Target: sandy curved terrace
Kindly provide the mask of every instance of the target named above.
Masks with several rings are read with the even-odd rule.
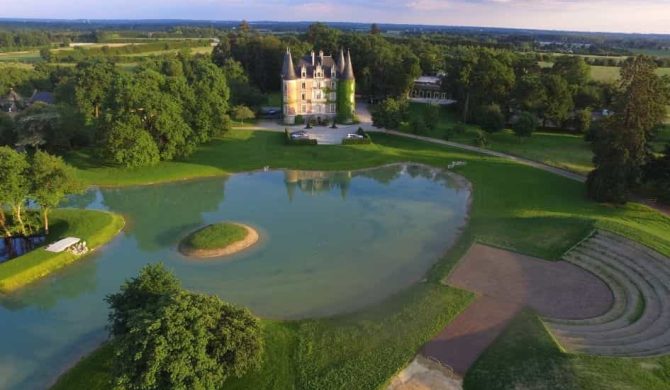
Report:
[[[512,319],[525,307],[530,307],[542,316],[574,319],[589,318],[605,313],[614,304],[611,290],[601,279],[581,268],[565,261],[551,262],[476,243],[468,251],[446,281],[449,285],[471,291],[477,295],[477,299],[439,334],[422,348],[421,354],[452,368],[455,373],[462,376],[483,352],[507,326]]]
[[[198,258],[209,258],[229,256],[247,249],[254,245],[258,242],[260,237],[258,232],[250,226],[244,224],[236,223],[235,224],[244,228],[247,230],[247,234],[245,238],[239,241],[233,243],[222,248],[208,249],[193,249],[181,243],[178,248],[181,253],[189,257]]]

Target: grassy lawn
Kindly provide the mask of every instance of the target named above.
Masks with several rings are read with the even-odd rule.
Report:
[[[194,232],[184,239],[183,243],[193,249],[212,249],[223,248],[231,244],[239,241],[245,238],[247,234],[247,230],[243,227],[239,225],[231,223],[219,223],[207,226]]]
[[[503,334],[480,358],[467,374],[464,381],[465,389],[484,389],[488,390],[505,389],[555,389],[559,390],[578,389],[608,390],[613,389],[640,389],[651,390],[668,388],[670,377],[670,357],[642,359],[612,358],[563,353],[543,325],[540,319],[528,310],[520,314]]]
[[[601,205],[587,200],[583,185],[574,181],[510,161],[383,134],[373,134],[373,145],[302,148],[284,146],[281,133],[244,131],[240,129],[203,147],[187,161],[163,163],[156,167],[129,171],[110,167],[97,167],[83,154],[69,159],[79,165],[79,174],[90,183],[123,185],[174,180],[258,169],[264,166],[303,169],[357,169],[395,162],[410,161],[444,167],[456,159],[468,163],[456,170],[471,181],[473,188],[470,222],[459,240],[427,274],[424,282],[418,283],[381,303],[359,312],[323,319],[265,323],[266,363],[258,370],[238,379],[230,380],[226,389],[279,389],[290,388],[313,389],[382,389],[391,377],[412,359],[418,348],[452,320],[473,299],[470,293],[444,286],[441,281],[473,242],[477,241],[552,260],[560,258],[561,254],[595,228],[612,230],[642,242],[670,256],[670,219],[644,206],[635,204],[619,207]],[[107,374],[105,359],[96,360],[99,355],[91,355],[63,377],[58,388],[81,389],[108,388],[95,386]],[[602,358],[598,360],[584,358],[574,369],[586,375],[599,369],[600,364],[619,365],[621,372],[613,381],[626,375],[628,369],[620,359]],[[573,375],[570,371],[534,369],[529,383],[539,384],[556,379],[570,384]],[[621,378],[622,383],[634,383],[643,388],[653,373],[638,376],[638,371],[630,369],[631,377]],[[519,369],[511,360],[498,361],[501,377]],[[527,348],[542,350],[549,348],[538,338],[533,338]]]
[[[52,242],[67,236],[79,237],[87,242],[89,249],[93,250],[103,245],[109,241],[120,231],[124,224],[123,217],[111,213],[99,211],[71,209],[57,209],[50,214],[51,227],[47,242]],[[40,248],[0,265],[0,292],[10,292],[51,273],[81,258],[74,255],[69,252],[53,253]]]
[[[541,162],[553,166],[569,170],[584,175],[593,169],[591,148],[589,143],[585,142],[581,135],[560,133],[536,132],[530,138],[520,139],[509,129],[498,133],[487,134],[489,142],[487,148],[493,150],[510,154]],[[424,135],[444,140],[448,133],[451,141],[472,145],[475,145],[474,140],[477,133],[481,131],[478,126],[466,125],[466,131],[462,133],[454,133],[450,130],[459,122],[456,114],[446,109],[442,109],[440,119],[435,128]],[[423,105],[419,104],[410,104],[411,115],[422,115]]]

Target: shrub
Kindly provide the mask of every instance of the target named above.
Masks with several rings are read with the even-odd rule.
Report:
[[[486,147],[488,144],[488,138],[485,132],[478,131],[475,136],[473,142],[475,146],[482,147]]]
[[[577,132],[581,134],[587,134],[590,130],[592,118],[592,114],[590,110],[586,109],[580,110],[576,113],[574,120],[574,127]]]
[[[478,118],[477,122],[484,130],[490,133],[498,132],[503,130],[505,125],[505,118],[500,107],[496,104],[481,106],[478,112]]]
[[[303,116],[301,115],[297,115],[295,118],[295,124],[297,125],[301,125],[305,123],[305,120]]]
[[[372,140],[368,133],[364,131],[362,127],[359,127],[355,133],[364,137],[363,139],[350,139],[346,138],[342,140],[342,145],[357,145],[368,144],[372,143]]]
[[[410,126],[412,133],[417,134],[425,135],[428,132],[429,128],[424,120],[422,116],[415,116],[417,117],[413,117],[410,121]]]
[[[534,115],[528,112],[522,112],[516,122],[513,126],[513,130],[515,134],[519,137],[530,137],[536,129],[538,125],[538,121]]]
[[[285,140],[287,145],[317,145],[318,143],[316,139],[295,139],[291,138],[290,133],[288,128],[285,128]]]

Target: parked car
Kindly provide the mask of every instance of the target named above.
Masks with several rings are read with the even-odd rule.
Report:
[[[352,133],[348,133],[345,138],[348,139],[364,139],[364,136],[358,134]]]
[[[309,133],[301,130],[302,131],[297,131],[290,133],[290,137],[293,139],[309,139]]]

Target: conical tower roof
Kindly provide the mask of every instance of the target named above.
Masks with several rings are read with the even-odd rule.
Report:
[[[343,49],[340,49],[337,64],[337,71],[339,74],[343,74],[345,67],[345,58]]]
[[[348,49],[345,63],[345,67],[342,73],[342,78],[347,80],[351,80],[355,79],[351,58],[349,50]]]
[[[293,80],[297,79],[293,63],[291,53],[288,47],[284,57],[282,69],[282,78],[285,80]]]

